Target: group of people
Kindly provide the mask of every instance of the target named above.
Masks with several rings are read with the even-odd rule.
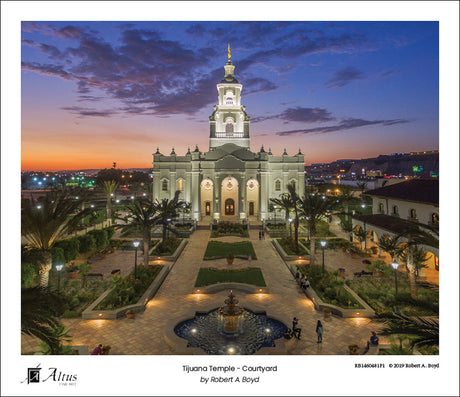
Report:
[[[298,326],[298,320],[295,316],[293,319],[292,330],[288,327],[284,335],[286,339],[291,339],[296,336],[297,340],[301,338],[301,333],[302,329]],[[324,330],[323,326],[320,320],[317,321],[316,330],[318,340],[317,343],[322,343],[322,339],[324,331]]]
[[[259,240],[264,239],[265,239],[265,232],[262,228],[262,230],[259,230]]]
[[[307,280],[306,275],[301,274],[299,270],[297,268],[296,272],[295,277],[299,284],[302,289],[305,290],[309,287],[310,287],[310,283],[308,279]]]
[[[110,346],[104,346],[101,344],[99,344],[99,345],[95,347],[91,353],[91,355],[108,355],[111,348]]]

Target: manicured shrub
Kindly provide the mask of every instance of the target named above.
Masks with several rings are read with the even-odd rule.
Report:
[[[108,243],[108,235],[106,230],[93,230],[88,233],[88,234],[92,235],[95,240],[97,250],[98,249],[104,248]]]
[[[54,246],[51,250],[51,255],[53,268],[56,264],[64,264],[66,261],[64,250],[63,248]]]
[[[90,252],[96,248],[96,242],[92,234],[85,234],[87,235],[80,236],[78,237],[79,241],[79,247],[80,253],[86,253]]]
[[[36,266],[35,266],[31,263],[26,262],[22,262],[21,265],[21,287],[26,288],[30,287],[33,283],[37,274],[38,274]]]
[[[115,228],[113,227],[109,227],[103,230],[106,230],[107,234],[107,237],[109,241],[114,235],[115,233]]]
[[[64,249],[65,261],[69,262],[76,259],[76,258],[79,253],[79,240],[76,238],[72,238],[66,240],[58,241],[55,245],[55,247],[58,247]]]

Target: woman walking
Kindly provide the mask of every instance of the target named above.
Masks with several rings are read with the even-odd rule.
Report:
[[[324,330],[323,331],[323,326],[320,320],[318,320],[316,328],[316,332],[318,337],[318,339],[317,343],[322,343],[322,337]]]

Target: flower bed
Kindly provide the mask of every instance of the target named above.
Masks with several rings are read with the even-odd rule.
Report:
[[[140,265],[137,268],[137,279],[134,278],[134,272],[130,273],[127,277],[122,277],[115,275],[112,280],[113,288],[111,292],[96,306],[95,310],[113,310],[118,308],[136,303],[141,298],[145,291],[150,285],[163,267],[160,265],[146,266]]]
[[[249,284],[262,287],[266,286],[262,273],[260,268],[248,268],[236,270],[231,270],[211,268],[201,268],[196,279],[195,287],[203,287],[214,284],[221,283],[240,283]]]
[[[296,266],[302,274],[305,274],[310,283],[311,287],[313,288],[320,299],[325,302],[345,309],[363,309],[362,305],[344,288],[345,280],[338,279],[339,271],[331,272],[325,271],[323,275],[322,266],[314,265],[313,266],[307,265]]]
[[[182,240],[182,239],[174,237],[169,237],[162,243],[160,242],[150,254],[150,255],[155,256],[169,256],[173,254],[179,246]]]
[[[391,316],[395,309],[396,305],[402,314],[409,316],[435,316],[439,315],[439,294],[436,290],[420,286],[418,288],[419,294],[419,299],[415,300],[411,298],[409,281],[406,274],[399,272],[398,277],[398,292],[397,301],[394,293],[395,289],[394,278],[372,279],[364,279],[360,278],[352,280],[348,280],[347,283],[357,294],[371,306],[379,317],[386,317]]]
[[[277,240],[280,245],[283,249],[287,255],[307,255],[309,251],[307,249],[302,243],[301,240],[298,240],[298,246],[299,250],[297,253],[295,250],[295,241],[293,237],[286,236],[278,239]]]
[[[235,223],[224,222],[220,222],[215,225],[212,225],[212,230],[211,237],[234,236],[245,237],[249,237],[247,229],[247,225]]]
[[[209,241],[207,247],[203,260],[207,260],[225,258],[230,254],[234,254],[234,257],[244,259],[248,259],[249,255],[253,259],[257,259],[254,249],[251,242],[247,241],[242,241],[233,243],[229,243],[218,241]]]

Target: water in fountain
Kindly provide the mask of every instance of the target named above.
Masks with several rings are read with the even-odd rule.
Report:
[[[267,317],[265,313],[255,313],[247,309],[243,309],[237,306],[238,302],[231,293],[226,301],[226,306],[211,311],[207,313],[196,313],[195,317],[180,323],[175,327],[174,331],[178,336],[188,340],[188,347],[200,347],[208,354],[239,354],[246,355],[253,354],[262,347],[275,347],[275,340],[283,336],[287,328],[283,323],[277,320]]]

